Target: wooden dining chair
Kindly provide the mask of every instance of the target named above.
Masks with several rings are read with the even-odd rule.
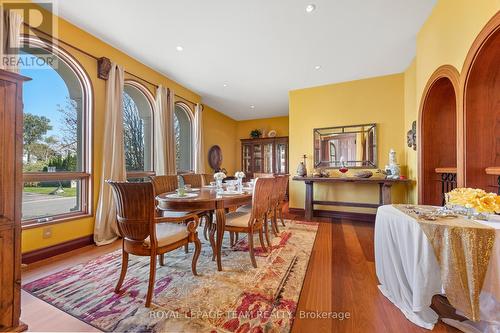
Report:
[[[200,174],[195,174],[189,173],[191,174],[182,174],[181,176],[184,180],[185,184],[189,184],[190,185],[194,188],[201,188],[203,185],[202,175]]]
[[[253,267],[257,268],[254,252],[254,246],[253,237],[254,233],[258,233],[260,242],[263,249],[267,252],[267,249],[264,243],[263,235],[266,234],[266,240],[269,247],[270,243],[267,233],[267,219],[270,207],[270,200],[269,200],[273,187],[274,179],[268,178],[260,178],[256,180],[255,185],[254,194],[252,200],[252,208],[250,212],[246,213],[237,211],[227,214],[226,217],[225,230],[231,233],[247,233],[248,237],[249,251],[250,256]]]
[[[172,192],[176,190],[178,186],[178,179],[176,175],[163,175],[159,176],[151,176],[149,177],[154,188],[155,196],[160,194],[163,193]]]
[[[279,235],[279,231],[277,223],[277,208],[279,204],[280,194],[281,176],[277,176],[272,178],[273,180],[273,188],[269,200],[270,198],[270,205],[268,215],[269,219],[270,217],[271,227],[273,231],[275,237]]]
[[[150,268],[148,288],[145,306],[150,307],[154,289],[156,270],[156,259],[158,255],[162,255],[192,242],[195,246],[191,267],[193,275],[197,275],[196,266],[201,250],[201,243],[197,235],[197,229],[199,218],[195,213],[188,217],[192,220],[186,226],[177,218],[158,216],[156,213],[153,184],[149,182],[140,182],[135,183],[106,181],[112,187],[117,210],[117,221],[118,229],[123,240],[122,245],[122,264],[120,276],[114,292],[119,293],[127,272],[129,255],[150,256]]]
[[[210,185],[210,183],[214,181],[214,175],[212,174],[202,174],[203,185]]]
[[[277,213],[282,225],[285,226],[285,221],[283,215],[283,211],[284,205],[286,198],[289,179],[289,175],[287,173],[286,175],[282,175],[278,178],[280,179],[279,184],[279,196],[278,205],[276,209]]]

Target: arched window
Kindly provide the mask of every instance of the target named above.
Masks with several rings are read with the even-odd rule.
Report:
[[[24,110],[24,131],[23,135],[24,147],[23,165],[24,179],[22,210],[24,223],[31,224],[91,214],[91,124],[92,90],[88,76],[75,59],[62,49],[38,39],[27,37],[22,39],[25,46],[20,53],[20,73],[31,78],[24,86],[23,92]]]
[[[175,136],[176,158],[176,166],[178,172],[187,172],[193,170],[193,151],[192,147],[193,143],[192,116],[192,112],[186,104],[182,103],[176,103],[174,113],[174,128]]]
[[[138,178],[145,177],[150,174],[153,169],[153,155],[152,151],[153,141],[153,98],[151,94],[145,87],[134,81],[126,81],[124,89],[123,100],[124,141],[126,169],[130,178]]]

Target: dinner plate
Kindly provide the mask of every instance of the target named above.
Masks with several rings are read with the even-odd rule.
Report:
[[[243,193],[236,191],[224,191],[220,194],[225,195],[238,195],[243,194]]]
[[[185,193],[184,195],[180,195],[176,193],[174,193],[166,195],[167,198],[191,198],[196,197],[199,195],[196,193]]]

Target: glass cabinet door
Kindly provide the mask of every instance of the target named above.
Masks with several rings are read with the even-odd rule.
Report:
[[[244,145],[243,148],[243,163],[242,168],[243,166],[243,172],[247,174],[250,173],[251,173],[251,145]]]
[[[253,147],[253,162],[254,164],[253,173],[261,173],[263,169],[263,164],[262,162],[263,158],[262,145],[258,144],[254,144]]]
[[[276,173],[284,174],[288,173],[287,157],[288,151],[287,143],[283,142],[281,143],[277,143],[276,146]]]
[[[272,143],[268,143],[263,145],[264,152],[263,163],[263,172],[266,173],[273,173],[273,145]]]

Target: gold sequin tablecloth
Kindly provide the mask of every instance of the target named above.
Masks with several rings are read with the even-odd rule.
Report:
[[[489,264],[495,239],[495,229],[489,226],[464,217],[450,218],[439,218],[435,220],[427,220],[419,217],[416,212],[420,207],[411,208],[405,205],[393,205],[398,209],[416,220],[424,232],[432,246],[440,267],[442,283],[448,299],[451,304],[462,312],[471,321],[480,321],[479,299]]]
[[[380,291],[411,321],[417,325],[432,330],[439,317],[430,307],[433,295],[445,292],[453,305],[457,308],[458,312],[470,318],[465,323],[478,329],[474,332],[500,332],[500,222],[476,221],[446,218],[435,221],[423,221],[413,214],[409,206],[386,205],[378,208],[375,226],[375,262]]]

